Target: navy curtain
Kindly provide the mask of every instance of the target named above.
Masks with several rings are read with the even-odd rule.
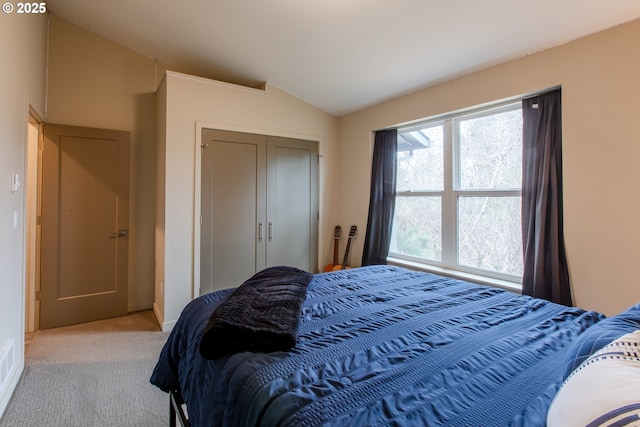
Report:
[[[395,205],[396,175],[397,129],[376,131],[375,137],[372,168],[370,200],[367,227],[362,261],[362,265],[386,264],[386,260],[389,250]]]
[[[524,261],[523,284],[523,294],[545,299],[568,306],[572,305],[569,275],[564,246],[563,223],[562,144],[561,109],[561,91],[560,89],[523,100],[523,176],[522,199],[522,222]]]

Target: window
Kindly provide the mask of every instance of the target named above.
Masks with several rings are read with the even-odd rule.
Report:
[[[399,129],[398,136],[396,204],[390,250],[391,257],[513,281],[520,281],[523,272],[521,220],[522,120],[521,103],[515,103],[430,121],[415,126]]]

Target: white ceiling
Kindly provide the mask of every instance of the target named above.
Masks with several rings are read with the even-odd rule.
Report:
[[[53,14],[143,54],[183,69],[195,70],[199,75],[248,86],[256,86],[267,82],[336,116],[340,116],[418,89],[569,41],[640,17],[640,0],[263,0],[47,0],[47,7]]]

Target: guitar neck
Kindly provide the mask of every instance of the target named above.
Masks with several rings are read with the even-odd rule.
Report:
[[[334,246],[333,261],[333,265],[337,265],[338,264],[339,252],[339,239],[338,237],[334,237]]]
[[[348,258],[350,250],[351,240],[352,242],[352,238],[351,235],[348,239],[345,250],[345,252],[342,264],[343,268],[347,265]]]

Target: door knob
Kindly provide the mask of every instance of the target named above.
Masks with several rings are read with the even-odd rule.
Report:
[[[112,234],[110,237],[112,239],[124,237],[127,237],[129,232],[129,231],[124,229],[120,229],[117,233]]]

